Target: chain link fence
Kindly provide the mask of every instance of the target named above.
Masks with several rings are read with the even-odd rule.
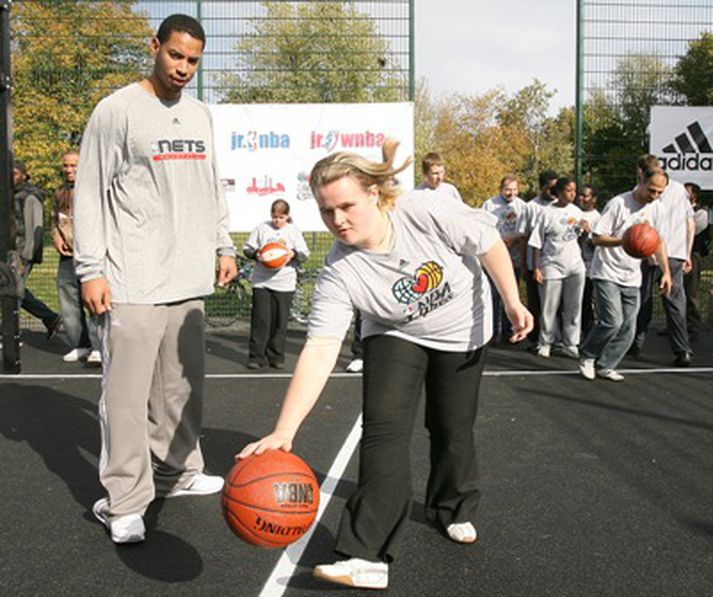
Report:
[[[650,107],[656,105],[700,105],[697,95],[690,89],[682,66],[693,44],[713,33],[713,2],[700,0],[580,0],[581,54],[580,77],[583,120],[580,157],[584,182],[594,185],[600,192],[600,206],[612,197],[633,187],[636,182],[636,161],[640,155],[649,152],[649,131]],[[709,325],[713,323],[713,258],[709,256],[703,261],[700,297],[702,311]],[[713,191],[703,191],[702,201],[712,217]],[[711,86],[711,77],[701,77],[697,84]],[[659,301],[655,300],[658,321],[663,322]]]
[[[148,74],[151,64],[147,43],[162,20],[170,14],[182,13],[197,17],[206,31],[207,43],[199,71],[187,91],[207,103],[332,102],[405,101],[413,97],[413,0],[376,0],[361,2],[305,1],[301,2],[122,0],[111,2],[79,0],[14,0],[11,13],[13,72],[14,154],[28,165],[33,182],[49,192],[45,205],[46,226],[48,230],[53,190],[61,184],[60,161],[65,150],[78,146],[85,123],[97,102],[114,90]],[[56,280],[58,256],[47,233],[43,263],[34,267],[27,287],[53,310],[58,311]],[[332,242],[330,234],[306,232],[305,236],[312,255],[305,268],[300,296],[309,298],[314,276]],[[249,321],[249,305],[218,297],[206,304],[213,322]],[[42,323],[21,311],[21,324],[23,328],[43,329]],[[233,234],[240,251],[246,234]]]

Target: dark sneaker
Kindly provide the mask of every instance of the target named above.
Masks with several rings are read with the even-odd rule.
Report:
[[[674,365],[680,367],[687,367],[691,365],[692,359],[692,353],[688,351],[683,351],[685,352],[678,353],[674,361]]]
[[[261,368],[262,368],[262,364],[256,361],[249,361],[247,367],[248,369],[253,370],[257,370]]]
[[[275,368],[273,369],[281,370],[285,368],[285,363],[280,361],[270,362],[270,367]]]

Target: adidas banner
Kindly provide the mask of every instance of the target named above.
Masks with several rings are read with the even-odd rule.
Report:
[[[658,157],[666,170],[672,178],[682,183],[691,182],[696,183],[706,190],[713,190],[713,107],[691,107],[653,106],[651,110],[650,135],[650,152]]]
[[[230,212],[230,230],[234,232],[248,231],[270,218],[270,206],[275,199],[283,199],[289,202],[294,223],[302,231],[326,231],[309,186],[309,175],[314,164],[325,156],[338,151],[356,152],[376,161],[381,161],[381,148],[386,138],[391,137],[401,141],[395,161],[399,164],[414,153],[413,103],[374,103],[370,104],[262,104],[240,105],[222,104],[210,106],[214,124],[216,153],[223,186]],[[398,177],[403,189],[413,188],[414,171],[412,165]]]

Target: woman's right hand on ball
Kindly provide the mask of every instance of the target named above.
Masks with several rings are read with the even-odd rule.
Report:
[[[259,440],[251,443],[245,446],[242,451],[235,455],[235,459],[243,459],[254,454],[259,455],[269,450],[276,450],[280,449],[286,452],[290,452],[292,448],[292,438],[286,436],[277,432],[273,432]]]

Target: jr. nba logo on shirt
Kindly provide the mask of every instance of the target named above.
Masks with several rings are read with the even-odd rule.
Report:
[[[448,281],[443,284],[443,268],[434,261],[429,261],[420,265],[413,276],[406,276],[399,279],[392,285],[392,293],[398,302],[407,305],[405,312],[407,316],[406,321],[410,321],[417,316],[424,317],[429,313],[452,299],[453,294]]]

